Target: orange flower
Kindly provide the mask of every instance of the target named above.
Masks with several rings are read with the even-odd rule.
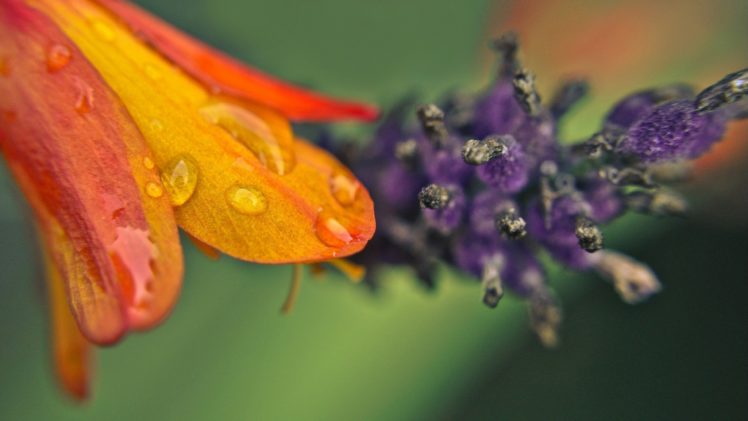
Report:
[[[88,388],[90,344],[113,344],[129,331],[151,328],[167,316],[179,293],[183,270],[177,225],[202,245],[244,260],[265,263],[316,262],[349,255],[362,249],[374,232],[373,205],[368,193],[344,166],[321,149],[295,138],[288,120],[374,119],[377,113],[367,106],[333,100],[285,84],[237,62],[188,37],[128,3],[110,0],[0,0],[0,149],[35,214],[46,258],[57,370],[65,389],[78,398],[86,396]]]

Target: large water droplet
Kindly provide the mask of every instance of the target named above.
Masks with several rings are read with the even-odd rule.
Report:
[[[153,299],[152,293],[154,277],[152,265],[158,254],[158,249],[150,240],[148,231],[130,227],[116,227],[116,238],[109,248],[110,255],[115,266],[124,297],[128,305],[128,310],[137,312],[147,309]]]
[[[148,196],[149,196],[153,198],[158,198],[162,196],[164,192],[163,189],[159,183],[153,182],[148,182],[146,185],[145,190]]]
[[[143,164],[145,168],[150,170],[155,168],[155,164],[153,160],[149,157],[144,157],[143,160]]]
[[[235,185],[226,190],[226,200],[234,209],[243,214],[250,215],[256,215],[264,213],[267,209],[268,205],[267,199],[262,192],[254,188],[236,185]]]
[[[265,166],[272,171],[281,175],[289,173],[295,165],[294,141],[290,125],[286,119],[270,109],[264,106],[248,103],[237,103],[226,100],[213,98],[198,110],[203,118],[210,123],[219,126],[247,147],[258,159]]]
[[[318,215],[315,224],[315,231],[316,235],[320,241],[329,246],[338,248],[346,245],[353,241],[353,237],[346,227],[337,219],[327,212],[323,210]]]
[[[47,68],[48,72],[53,73],[58,71],[65,67],[69,63],[72,58],[72,53],[68,47],[61,44],[54,44],[48,49],[46,59]]]
[[[195,161],[189,155],[179,155],[172,160],[162,172],[161,176],[163,184],[170,196],[171,202],[174,206],[180,206],[187,202],[192,196],[198,183],[199,169]]]
[[[359,181],[344,174],[339,174],[331,176],[330,180],[330,189],[333,196],[336,200],[339,203],[343,206],[350,206],[355,201],[356,195],[360,189],[361,185]]]
[[[113,29],[106,23],[102,21],[98,20],[94,20],[91,24],[93,29],[99,37],[105,41],[110,42],[114,41],[115,37],[115,33]]]

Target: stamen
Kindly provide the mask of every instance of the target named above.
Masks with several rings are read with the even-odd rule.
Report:
[[[510,76],[514,74],[519,66],[517,55],[519,48],[519,44],[517,34],[513,32],[508,32],[503,34],[492,42],[491,46],[499,55],[501,63],[500,70],[500,76]]]
[[[586,80],[578,79],[570,80],[563,84],[553,97],[550,107],[551,114],[557,119],[564,115],[575,105],[586,96],[589,90],[589,84]]]
[[[503,258],[497,257],[496,259],[492,259],[483,266],[482,283],[484,292],[483,303],[490,308],[496,308],[504,293],[502,285],[502,281],[500,275],[501,268],[503,267]]]
[[[698,112],[706,112],[713,111],[740,100],[748,94],[748,68],[729,74],[719,81],[707,88],[698,95],[696,99],[696,108]]]
[[[281,309],[282,314],[286,315],[290,314],[294,307],[300,290],[301,283],[302,277],[301,264],[293,264],[293,270],[291,284],[287,297]]]
[[[584,250],[590,253],[593,253],[602,249],[603,247],[603,235],[598,226],[591,220],[585,217],[579,217],[576,222],[575,234],[579,242],[580,247]]]
[[[395,146],[395,157],[409,167],[413,167],[415,166],[418,154],[418,150],[417,141],[414,139],[409,139],[404,141],[398,142]]]
[[[418,195],[419,204],[422,209],[441,209],[447,206],[451,198],[450,191],[446,188],[436,184],[432,184],[423,188]]]
[[[562,311],[556,301],[547,290],[543,289],[532,294],[528,306],[531,326],[544,346],[551,348],[558,345],[558,330],[562,320]]]
[[[540,105],[541,99],[536,89],[535,82],[535,76],[527,70],[523,69],[515,74],[513,81],[514,93],[515,97],[526,113],[532,116],[538,116],[542,110]]]
[[[503,135],[499,136],[490,136],[481,141],[473,139],[467,141],[462,149],[462,156],[465,163],[476,166],[484,164],[506,153],[508,149],[505,142],[510,135]]]
[[[632,167],[618,168],[610,166],[603,168],[602,175],[615,185],[626,186],[656,187],[656,185],[652,180],[651,174],[646,170]]]
[[[672,190],[662,189],[658,189],[653,192],[649,191],[639,191],[631,193],[626,196],[626,203],[629,208],[637,212],[660,216],[684,216],[688,209],[688,203],[682,196]]]
[[[621,297],[626,303],[633,304],[639,303],[660,290],[661,286],[656,276],[649,267],[625,255],[607,250],[600,252],[600,257],[595,266],[596,271],[603,277],[613,283],[616,290]]]
[[[438,148],[441,148],[448,136],[448,132],[444,120],[445,116],[443,111],[439,107],[434,104],[426,104],[418,108],[417,113],[418,118],[421,124],[422,129],[431,142]]]
[[[504,236],[510,239],[515,240],[524,238],[527,234],[526,227],[526,222],[523,218],[519,216],[517,210],[513,207],[504,210],[497,215],[496,222],[497,227]]]

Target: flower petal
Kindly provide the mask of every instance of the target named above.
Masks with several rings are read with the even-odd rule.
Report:
[[[251,68],[224,54],[188,36],[135,6],[121,0],[96,0],[128,24],[132,29],[150,43],[163,54],[194,77],[210,87],[219,89],[227,94],[266,105],[277,110],[292,120],[325,121],[351,118],[369,121],[377,119],[377,109],[361,104],[336,100],[292,86]]]
[[[145,329],[162,320],[171,308],[180,289],[183,265],[174,215],[167,197],[158,197],[160,182],[142,136],[118,100],[76,47],[47,17],[17,0],[9,0],[0,3],[0,54],[12,69],[6,77],[0,77],[0,109],[6,118],[0,129],[0,146],[16,179],[33,208],[51,255],[67,284],[71,307],[81,329],[90,341],[101,344],[114,343],[128,328]]]
[[[174,67],[145,45],[103,9],[88,1],[74,0],[63,2],[51,0],[35,0],[35,4],[53,18],[81,49],[124,103],[145,136],[172,197],[180,226],[197,239],[229,255],[246,260],[264,263],[310,262],[348,255],[360,251],[373,234],[375,226],[372,201],[368,193],[344,166],[327,153],[316,147],[293,139],[288,122],[274,111],[260,104],[214,96],[200,84]]]
[[[91,375],[91,360],[93,356],[92,346],[81,333],[71,312],[68,304],[63,277],[49,254],[45,252],[45,260],[47,271],[47,286],[49,299],[53,349],[53,361],[60,385],[75,399],[82,400],[89,396],[89,383]]]

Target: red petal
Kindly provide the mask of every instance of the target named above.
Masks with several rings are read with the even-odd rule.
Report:
[[[0,55],[9,70],[5,76],[0,76],[0,116],[4,116],[0,131],[0,148],[8,161],[11,170],[33,208],[51,256],[66,282],[71,307],[81,329],[89,340],[101,344],[114,343],[128,328],[145,329],[162,320],[173,305],[180,287],[183,265],[174,215],[167,197],[151,198],[146,193],[148,183],[159,183],[158,174],[143,163],[149,154],[141,135],[119,101],[76,47],[46,16],[18,0],[5,0],[0,3]]]
[[[233,96],[260,103],[274,108],[292,120],[311,121],[327,121],[345,119],[376,120],[378,113],[375,108],[357,103],[336,100],[287,84],[249,67],[206,45],[188,36],[148,13],[124,1],[114,0],[96,0],[126,22],[134,32],[143,37],[168,58],[204,84]]]

